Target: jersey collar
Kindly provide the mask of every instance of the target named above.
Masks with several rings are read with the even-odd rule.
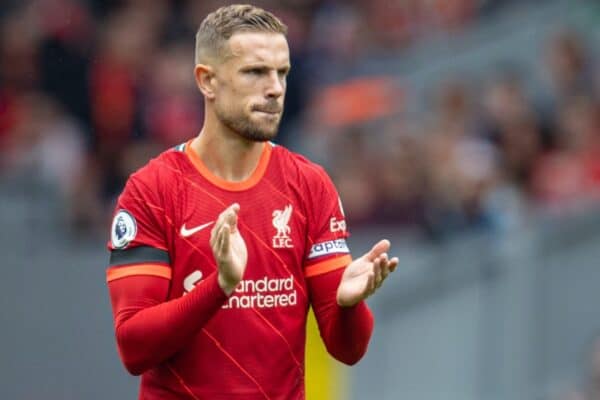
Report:
[[[241,191],[246,190],[256,185],[261,180],[265,173],[270,159],[273,145],[269,142],[265,142],[258,164],[252,174],[245,180],[236,182],[228,181],[221,178],[212,173],[197,154],[193,150],[191,146],[192,140],[189,140],[185,147],[185,153],[190,161],[201,175],[217,187],[231,191]]]

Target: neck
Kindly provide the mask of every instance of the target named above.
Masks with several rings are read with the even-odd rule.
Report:
[[[192,150],[198,155],[206,167],[215,175],[224,180],[232,182],[238,182],[246,180],[252,175],[258,164],[264,148],[264,143],[247,140],[231,130],[218,121],[215,116],[211,114],[211,118],[207,112],[204,125],[199,135],[192,141],[191,146]]]

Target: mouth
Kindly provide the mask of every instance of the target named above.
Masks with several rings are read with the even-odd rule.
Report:
[[[281,107],[276,104],[264,104],[266,105],[258,106],[254,107],[253,110],[255,112],[259,112],[264,114],[275,115],[281,114],[282,110],[283,111]]]
[[[254,112],[257,112],[265,114],[273,115],[277,115],[281,113],[281,110],[269,110],[259,109],[255,109]]]

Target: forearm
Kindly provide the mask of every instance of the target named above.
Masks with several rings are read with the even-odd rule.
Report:
[[[109,284],[114,309],[116,337],[120,355],[127,369],[134,375],[138,375],[163,362],[174,354],[187,344],[219,309],[225,301],[227,297],[217,283],[217,274],[214,273],[201,282],[188,294],[179,298],[163,302],[155,301],[152,296],[139,298],[134,296],[136,303],[129,303],[123,299],[123,293],[131,288],[131,282],[126,282],[129,278],[114,281]],[[133,279],[143,279],[143,277],[133,277]]]
[[[330,354],[338,360],[346,364],[351,365],[355,364],[363,357],[367,350],[368,345],[372,332],[374,324],[374,320],[372,315],[365,302],[361,302],[354,307],[341,307],[334,303],[327,319],[321,333],[323,339]]]
[[[351,365],[357,363],[366,352],[374,324],[374,320],[371,312],[363,300],[353,307],[342,307],[337,304],[336,293],[343,270],[339,269],[310,279],[310,284],[313,295],[312,304],[319,327],[321,336],[328,351],[332,356],[343,363]]]

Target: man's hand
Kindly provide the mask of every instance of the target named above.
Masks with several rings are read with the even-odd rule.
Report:
[[[227,295],[230,295],[238,284],[242,279],[247,263],[247,248],[237,226],[238,213],[240,208],[239,204],[234,203],[222,212],[219,216],[216,223],[211,232],[210,244],[218,267],[218,281],[220,286]]]
[[[348,265],[343,273],[342,278],[337,291],[337,301],[338,305],[345,307],[353,306],[366,298],[377,290],[391,271],[392,273],[398,264],[398,257],[388,259],[387,252],[391,246],[389,240],[381,240],[368,252]]]

